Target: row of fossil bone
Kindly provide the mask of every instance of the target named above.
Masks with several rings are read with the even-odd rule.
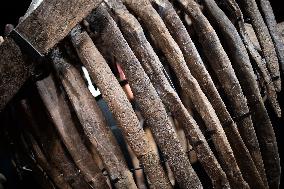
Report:
[[[51,52],[52,75],[36,83],[34,92],[38,93],[43,103],[40,107],[34,102],[37,97],[22,100],[20,108],[28,124],[33,126],[26,135],[39,163],[59,188],[87,188],[88,184],[95,188],[109,188],[105,178],[82,140],[72,116],[74,112],[85,135],[91,143],[107,171],[112,184],[117,188],[138,188],[131,173],[128,169],[123,156],[95,100],[89,91],[80,70],[80,64],[85,66],[95,84],[99,89],[127,143],[135,154],[144,170],[149,188],[173,188],[169,178],[161,164],[159,155],[150,143],[129,100],[112,72],[109,61],[118,62],[127,78],[142,116],[153,135],[156,143],[169,166],[180,188],[202,188],[202,184],[191,164],[189,158],[169,117],[169,113],[181,126],[199,161],[209,177],[214,188],[278,188],[280,180],[280,161],[274,131],[260,92],[263,86],[268,101],[277,115],[281,117],[281,112],[277,99],[277,92],[281,91],[280,64],[283,60],[283,45],[276,30],[276,22],[267,0],[243,0],[238,4],[233,0],[222,1],[206,0],[201,1],[202,7],[192,0],[180,0],[176,2],[165,0],[123,0],[108,0],[103,3],[86,18],[85,24],[76,26],[64,41]],[[260,46],[258,51],[247,32],[242,12],[250,19]],[[180,91],[175,90],[169,80],[164,68],[165,64],[169,66],[175,76],[176,83],[184,93],[182,97]],[[64,153],[62,140],[82,177],[78,176],[75,167]],[[187,15],[192,23],[189,27],[181,15]],[[205,137],[206,133],[210,135],[213,145],[209,145]],[[41,115],[41,107],[45,107],[48,117]],[[197,39],[192,40],[188,30],[192,30]],[[185,99],[190,99],[192,106],[186,107]],[[197,120],[196,115],[190,113],[189,107],[201,118]],[[54,125],[60,137],[60,140],[54,132]],[[48,124],[40,125],[45,118]],[[200,125],[206,127],[205,135]],[[195,42],[200,46],[197,50]],[[76,51],[70,53],[73,47]]]

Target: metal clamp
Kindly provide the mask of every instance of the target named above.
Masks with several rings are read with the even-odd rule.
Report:
[[[48,61],[47,56],[44,55],[33,46],[24,36],[15,29],[13,29],[10,33],[9,35],[16,43],[19,47],[21,49],[22,53],[29,55],[28,56],[34,64],[33,63],[33,68],[31,72],[32,78],[32,80],[37,81],[42,79],[48,76],[50,72],[50,68],[48,64],[45,63]]]
[[[23,52],[27,53],[31,58],[38,61],[41,61],[46,57],[40,53],[24,36],[15,29],[13,29],[9,35],[17,44]]]

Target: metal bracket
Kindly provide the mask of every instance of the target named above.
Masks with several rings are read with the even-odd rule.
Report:
[[[9,35],[17,44],[20,47],[21,51],[22,51],[28,54],[31,59],[42,62],[44,60],[45,56],[40,53],[24,36],[15,29],[13,29]]]
[[[48,64],[46,64],[47,60],[47,56],[44,55],[35,48],[24,36],[15,29],[13,29],[9,35],[16,43],[20,48],[23,54],[24,53],[28,55],[28,56],[34,64],[34,66],[32,70],[32,79],[33,81],[37,81],[43,79],[49,75],[50,71]]]

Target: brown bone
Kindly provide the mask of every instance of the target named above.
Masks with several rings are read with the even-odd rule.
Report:
[[[280,160],[278,152],[278,148],[274,131],[269,117],[267,111],[257,111],[256,119],[254,119],[255,124],[255,128],[261,149],[263,159],[266,173],[268,182],[270,187],[274,188],[278,188],[280,181],[281,169],[280,164]],[[240,33],[243,37],[244,43],[248,46],[252,53],[251,55],[255,55],[258,60],[262,60],[256,53],[248,39],[248,37],[244,28],[244,22],[241,10],[240,9],[234,0],[228,0],[226,4],[227,8],[234,17],[234,20],[238,20],[238,25]],[[269,80],[267,75],[266,77],[268,81]],[[271,83],[273,82],[268,82]]]
[[[248,35],[248,33],[244,24],[244,21],[242,13],[239,7],[235,1],[233,0],[229,0],[224,2],[226,2],[226,4],[225,9],[230,12],[231,16],[230,17],[230,21],[231,19],[233,23],[235,23],[238,30],[247,49],[249,54],[252,58],[253,60],[252,62],[254,67],[260,72],[261,77],[262,81],[263,79],[265,84],[269,103],[271,104],[276,114],[277,114],[278,108],[277,108],[279,105],[277,99],[277,94],[275,88],[268,70],[266,66],[266,62],[261,56],[255,48],[254,45],[250,39]]]
[[[27,100],[21,101],[22,113],[30,127],[25,129],[29,130],[37,140],[42,147],[43,152],[45,155],[48,161],[50,161],[51,167],[56,167],[64,179],[72,188],[79,189],[91,189],[90,185],[86,182],[74,163],[69,157],[66,152],[58,136],[54,127],[40,107],[39,105],[43,105],[36,93],[33,89],[34,95],[30,96],[28,102]],[[32,98],[34,100],[29,100]],[[59,188],[63,187],[61,185]]]
[[[193,75],[198,81],[199,85],[207,96],[217,114],[219,119],[221,123],[224,127],[224,130],[229,141],[239,166],[241,170],[244,177],[251,185],[260,184],[261,180],[258,172],[255,166],[251,156],[240,135],[235,124],[225,106],[217,90],[196,49],[187,31],[182,22],[170,3],[166,0],[153,0],[153,2],[157,3],[159,6],[158,10],[166,25],[173,37],[176,41],[183,52],[185,59],[190,70]],[[259,182],[255,182],[255,180],[260,180]]]
[[[77,165],[85,179],[92,187],[105,189],[109,188],[104,177],[95,162],[90,153],[83,142],[77,130],[72,117],[69,107],[65,98],[64,97],[64,92],[59,88],[55,82],[54,76],[50,74],[50,76],[36,83],[39,93],[42,99],[49,114],[51,119],[59,133],[61,138],[68,150],[76,165]]]
[[[239,4],[244,13],[244,14],[248,15],[251,20],[253,28],[254,28],[261,47],[263,52],[264,57],[267,63],[267,67],[270,73],[277,92],[281,91],[281,81],[279,69],[279,65],[276,51],[271,37],[268,29],[263,19],[256,3],[255,0],[241,0]]]
[[[205,95],[202,91],[195,78],[191,74],[187,66],[182,53],[178,46],[168,31],[165,25],[158,14],[152,6],[149,1],[142,0],[136,1],[126,0],[125,2],[126,6],[132,10],[142,20],[145,26],[150,32],[155,39],[160,48],[164,53],[169,63],[174,70],[179,80],[180,84],[183,88],[188,94],[194,104],[196,109],[204,120],[208,130],[212,131],[212,137],[214,144],[219,156],[222,160],[222,167],[228,177],[231,187],[236,186],[243,187],[247,187],[247,185],[243,178],[238,166],[232,150],[227,139],[223,129],[222,128],[219,120],[212,106]]]
[[[256,1],[260,6],[261,11],[263,14],[264,19],[268,28],[272,39],[274,43],[276,52],[278,56],[278,59],[281,64],[282,68],[282,73],[284,70],[284,44],[282,40],[281,39],[280,35],[277,30],[277,25],[276,20],[274,15],[273,10],[269,1],[270,0],[256,0]]]
[[[92,78],[100,90],[110,109],[118,123],[118,125],[121,129],[124,137],[139,160],[143,167],[147,176],[149,183],[152,188],[172,188],[168,179],[160,163],[159,157],[153,150],[148,141],[136,115],[132,108],[132,107],[125,94],[106,62],[86,32],[72,32],[71,37],[72,41],[81,60],[89,72]]]
[[[58,188],[71,189],[71,187],[64,179],[63,174],[61,174],[59,170],[53,165],[49,163],[36,140],[35,139],[30,133],[27,133],[27,139],[30,144],[31,147],[36,160],[36,161],[39,165],[48,175],[52,180],[54,183]]]
[[[179,186],[183,188],[201,188],[202,186],[195,172],[192,168],[188,158],[169,119],[167,115],[166,111],[162,102],[141,65],[128,45],[122,34],[114,21],[104,8],[103,6],[100,6],[94,16],[95,20],[103,20],[106,22],[101,22],[89,23],[94,27],[105,28],[99,32],[100,36],[107,48],[111,49],[114,56],[121,65],[128,79],[136,101],[146,122],[149,126],[160,149],[174,174]]]
[[[204,137],[195,121],[184,106],[176,93],[168,81],[163,72],[163,67],[158,57],[144,35],[142,27],[134,16],[129,13],[124,5],[117,1],[109,1],[111,7],[115,14],[122,32],[125,38],[150,79],[164,104],[183,127],[188,139],[196,152],[199,160],[212,181],[214,188],[229,188],[226,176],[208,145]]]
[[[52,52],[52,57],[54,65],[63,85],[65,90],[82,125],[84,132],[98,152],[103,162],[108,173],[116,188],[126,188],[135,189],[137,188],[134,181],[131,173],[128,169],[122,154],[118,145],[109,127],[106,123],[106,121],[94,98],[91,94],[78,70],[65,58],[61,55],[58,48]]]
[[[225,14],[217,5],[214,0],[205,0],[204,3],[208,14],[210,19],[214,26],[220,30],[220,38],[224,39],[225,44],[227,47],[227,52],[231,59],[232,65],[239,80],[242,87],[243,91],[246,96],[248,100],[248,104],[252,113],[252,119],[258,119],[256,116],[258,111],[266,111],[255,79],[253,69],[250,63],[250,60],[243,43],[236,29],[229,19],[227,18]],[[259,152],[253,152],[257,154],[252,155],[256,166],[262,178],[263,182],[266,186],[268,188],[267,180],[261,155],[259,150]],[[249,182],[251,187],[261,188],[261,186],[253,186],[258,183],[254,179]]]

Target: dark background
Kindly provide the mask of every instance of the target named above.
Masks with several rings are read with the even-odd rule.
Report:
[[[16,25],[18,22],[19,17],[23,16],[28,8],[31,1],[32,0],[1,0],[0,3],[0,35],[4,36],[3,35],[5,24],[11,24]]]
[[[16,25],[18,22],[19,17],[23,16],[29,6],[30,2],[30,0],[7,0],[3,2],[3,1],[4,0],[0,1],[0,35],[4,36],[3,35],[5,24],[11,24]],[[280,139],[284,136],[284,121],[276,118],[275,116],[271,115],[271,121],[273,122],[275,131],[278,141],[278,145],[281,159],[283,160],[284,159],[283,150],[284,140]],[[282,1],[280,0],[270,0],[271,3],[276,17],[277,22],[283,22],[284,20],[284,14],[283,10]],[[284,112],[284,98],[283,91],[282,94],[278,97],[281,102],[282,111]],[[9,165],[2,161],[0,164],[1,165],[0,170],[6,165],[8,169]],[[282,168],[284,168],[283,161],[281,161]],[[284,77],[282,74],[282,78]],[[284,88],[284,86],[281,87]],[[283,81],[282,84],[284,83]],[[0,125],[1,127],[1,122]],[[10,187],[13,188],[15,187]]]

